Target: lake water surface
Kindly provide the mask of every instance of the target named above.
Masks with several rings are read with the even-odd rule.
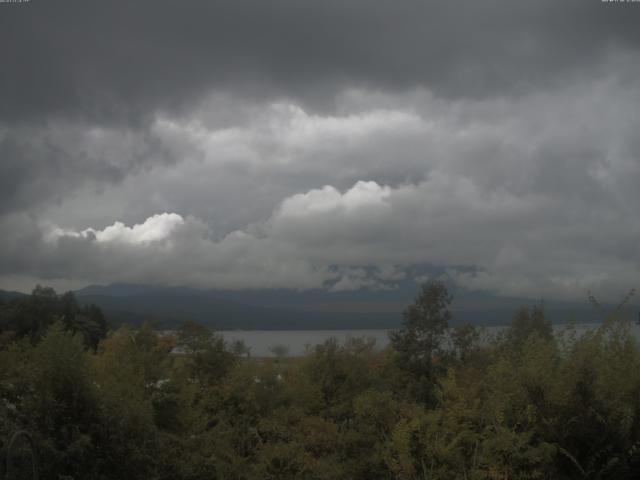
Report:
[[[231,331],[219,331],[227,341],[242,340],[251,350],[251,356],[260,357],[272,356],[270,348],[276,345],[286,346],[289,355],[295,356],[304,354],[307,346],[312,347],[334,337],[340,342],[344,342],[349,337],[366,337],[375,339],[377,348],[384,348],[389,342],[388,334],[391,330],[381,329],[372,329],[368,330],[293,330],[271,331],[258,330],[246,331],[239,330]],[[483,338],[487,339],[498,333],[506,327],[494,326],[492,327],[483,327]],[[596,328],[599,324],[575,324],[577,333]],[[640,341],[640,326],[632,323],[631,328],[636,338]],[[567,325],[555,325],[556,332],[560,332]]]

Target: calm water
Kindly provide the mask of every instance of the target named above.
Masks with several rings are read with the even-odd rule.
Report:
[[[270,348],[276,345],[285,346],[288,350],[288,355],[300,355],[304,353],[307,346],[313,346],[322,343],[332,337],[343,343],[349,337],[366,337],[376,339],[376,347],[383,348],[389,343],[388,334],[390,330],[376,329],[370,330],[316,330],[252,331],[219,331],[228,341],[241,340],[251,349],[251,355],[259,357],[272,356]],[[500,332],[505,327],[484,327],[483,338],[487,338]],[[597,327],[597,324],[577,324],[576,329],[578,333]],[[633,324],[632,330],[636,338],[640,340],[640,326]],[[558,325],[553,327],[559,332],[566,326]]]

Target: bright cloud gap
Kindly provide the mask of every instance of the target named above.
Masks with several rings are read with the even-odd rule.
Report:
[[[613,275],[633,277],[633,270],[620,261],[614,270],[604,264],[589,266],[589,251],[568,243],[564,246],[584,261],[569,269],[528,235],[514,236],[504,243],[495,243],[495,231],[512,232],[527,223],[533,227],[549,229],[548,234],[556,237],[556,243],[571,239],[568,233],[572,218],[559,216],[551,226],[545,213],[560,207],[545,197],[524,200],[504,192],[487,196],[473,181],[435,172],[427,181],[393,187],[372,181],[359,181],[343,192],[329,185],[289,196],[274,209],[268,219],[231,232],[215,241],[208,225],[200,218],[170,213],[156,214],[130,227],[118,222],[101,230],[90,228],[79,231],[50,227],[47,237],[52,252],[74,247],[87,254],[83,268],[69,273],[89,279],[184,284],[205,288],[324,288],[332,291],[366,289],[393,289],[395,280],[404,276],[409,268],[416,263],[475,266],[476,270],[448,268],[448,279],[467,289],[512,296],[526,296],[529,291],[542,291],[551,296],[581,297],[587,288],[603,284]],[[537,268],[523,273],[521,267],[537,257]],[[472,242],[466,237],[469,230],[478,229]]]

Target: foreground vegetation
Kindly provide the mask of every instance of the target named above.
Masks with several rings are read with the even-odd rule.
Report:
[[[274,360],[251,359],[241,344],[229,345],[207,329],[189,322],[174,336],[163,336],[149,325],[135,329],[124,326],[108,333],[99,310],[78,306],[72,296],[59,296],[47,289],[36,290],[30,298],[0,303],[0,449],[12,431],[23,428],[32,432],[41,462],[41,479],[405,479],[628,479],[637,478],[640,471],[640,350],[626,323],[612,318],[581,336],[569,327],[562,336],[554,336],[541,308],[521,309],[503,334],[484,343],[473,326],[448,328],[450,298],[442,284],[428,283],[405,313],[403,328],[392,335],[390,347],[380,352],[367,339],[352,339],[341,346],[333,339],[315,347],[303,358]]]

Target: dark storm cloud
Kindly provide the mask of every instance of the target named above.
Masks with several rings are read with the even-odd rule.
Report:
[[[179,111],[214,89],[266,99],[281,95],[318,107],[329,107],[336,91],[352,86],[396,91],[421,85],[444,97],[476,97],[513,94],[561,82],[574,75],[593,75],[592,69],[606,69],[603,59],[610,53],[637,47],[640,37],[633,5],[608,5],[596,0],[550,1],[395,1],[336,0],[318,1],[283,0],[265,1],[137,1],[133,2],[33,0],[27,4],[4,4],[0,10],[0,43],[3,47],[3,67],[0,72],[0,117],[6,122],[35,121],[51,115],[87,118],[99,122],[140,121],[159,109]]]
[[[117,183],[131,173],[150,164],[166,164],[172,160],[158,139],[148,132],[136,132],[121,128],[103,128],[58,122],[42,126],[25,125],[9,129],[0,129],[0,215],[13,211],[28,210],[43,203],[59,202],[68,197],[77,188],[88,183],[99,189],[102,185]]]
[[[412,264],[465,265],[471,268],[450,273],[461,286],[508,295],[580,297],[584,289],[596,286],[619,292],[634,284],[640,271],[639,160],[640,48],[640,3],[610,4],[598,0],[464,1],[280,1],[33,1],[19,4],[0,3],[0,37],[3,59],[0,76],[0,287],[42,278],[79,283],[121,281],[226,288],[388,288],[393,280],[382,278]],[[379,267],[378,277],[370,278],[362,265]]]

